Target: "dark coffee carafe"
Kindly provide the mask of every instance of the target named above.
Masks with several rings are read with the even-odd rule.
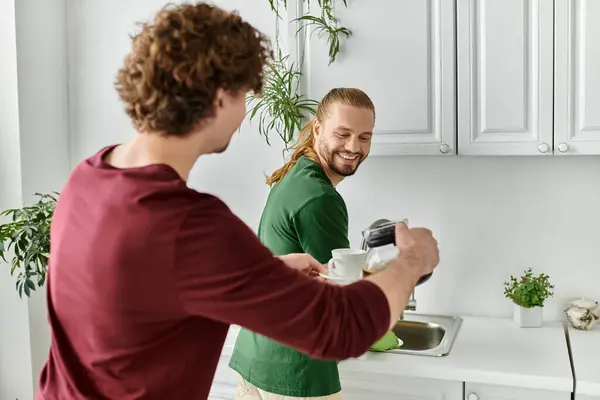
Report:
[[[367,251],[367,259],[365,268],[362,270],[365,276],[375,273],[379,270],[383,269],[388,262],[398,256],[399,250],[396,245],[395,231],[396,221],[382,219],[376,221],[367,229],[362,232],[363,238],[363,243],[361,247]],[[419,285],[429,280],[432,275],[432,272],[421,277],[417,283]],[[408,225],[408,220],[404,219],[401,221]]]

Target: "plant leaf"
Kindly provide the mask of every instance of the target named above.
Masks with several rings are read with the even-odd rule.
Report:
[[[4,216],[11,216],[11,222],[0,225],[0,256],[5,262],[9,262],[11,275],[16,277],[15,287],[21,298],[24,294],[28,297],[31,292],[45,283],[50,250],[50,227],[55,207],[59,195],[56,191],[49,194],[35,193],[38,198],[38,202],[18,209],[3,210],[0,214]]]
[[[301,75],[300,66],[294,63],[288,62],[289,55],[284,56],[279,54],[277,58],[267,65],[265,69],[265,84],[259,101],[256,96],[249,97],[248,103],[249,109],[246,114],[251,122],[258,119],[258,132],[264,137],[270,146],[269,133],[275,131],[287,147],[302,124],[308,113],[305,104],[316,104],[317,102],[297,93],[297,88]]]

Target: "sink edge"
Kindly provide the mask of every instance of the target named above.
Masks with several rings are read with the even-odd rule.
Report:
[[[426,322],[435,323],[441,326],[446,330],[443,338],[439,345],[433,348],[425,350],[403,350],[402,348],[383,351],[383,353],[391,353],[413,355],[435,357],[445,357],[450,353],[462,324],[463,320],[461,317],[452,315],[432,314],[412,313],[404,313],[403,321]],[[449,320],[452,322],[447,325],[436,321],[428,320],[428,317],[435,319]]]

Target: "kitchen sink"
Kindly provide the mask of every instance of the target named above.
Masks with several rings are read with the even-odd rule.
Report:
[[[385,352],[392,353],[409,354],[427,356],[446,356],[450,351],[458,333],[462,320],[460,317],[443,315],[421,314],[413,312],[405,311],[402,319],[397,322],[392,330],[404,343],[399,349],[389,350]]]

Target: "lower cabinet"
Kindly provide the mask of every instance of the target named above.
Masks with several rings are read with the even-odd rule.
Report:
[[[217,392],[213,393],[212,390],[209,395],[208,400],[235,400],[235,397],[233,393],[221,393]]]
[[[342,400],[365,400],[369,399],[384,400],[463,400],[463,382],[432,379],[414,378],[401,377],[390,375],[375,375],[356,373],[348,373],[340,371],[342,386]]]
[[[571,393],[541,390],[507,386],[482,384],[439,379],[417,378],[397,376],[393,375],[369,374],[368,372],[346,371],[342,369],[340,373],[343,400],[571,400]],[[208,400],[234,400],[235,396],[237,380],[236,374],[228,366],[228,357],[222,357],[216,372]],[[600,397],[575,396],[575,400],[600,400]]]
[[[465,396],[465,400],[571,400],[571,392],[564,392],[548,391],[536,389],[529,389],[516,387],[470,383],[465,383],[464,392]]]
[[[234,400],[237,383],[237,377],[235,372],[228,367],[229,357],[222,356],[216,370],[208,400]]]
[[[579,394],[575,394],[574,399],[575,400],[600,400],[600,396],[583,395]]]

